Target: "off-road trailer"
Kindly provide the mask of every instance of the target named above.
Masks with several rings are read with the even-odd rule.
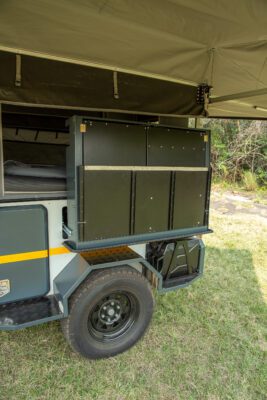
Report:
[[[77,115],[69,118],[57,118],[47,111],[45,115],[3,105],[1,134],[2,164],[2,191],[0,209],[0,330],[15,330],[54,320],[61,320],[63,331],[72,348],[89,358],[110,357],[129,348],[142,336],[151,319],[154,301],[151,286],[161,293],[187,286],[203,275],[204,247],[200,235],[210,232],[208,225],[211,170],[210,165],[210,132],[205,130],[168,125],[138,118],[118,119]]]
[[[0,100],[3,122],[0,137],[0,329],[17,329],[60,318],[66,336],[73,348],[90,358],[110,356],[125,350],[137,341],[149,323],[154,305],[150,284],[160,292],[184,287],[201,276],[203,269],[204,247],[199,235],[209,232],[208,223],[210,180],[210,136],[208,131],[174,126],[161,117],[171,118],[177,122],[180,118],[218,117],[266,119],[266,17],[267,3],[261,0],[215,1],[115,1],[111,2],[83,1],[13,1],[0,3]],[[64,123],[68,114],[68,127]]]

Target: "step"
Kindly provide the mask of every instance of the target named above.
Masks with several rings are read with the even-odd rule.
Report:
[[[175,278],[165,280],[163,283],[163,287],[164,289],[175,288],[179,288],[180,286],[184,286],[190,283],[199,277],[201,275],[198,273],[194,273],[192,274],[183,276]]]
[[[46,296],[32,299],[28,299],[10,303],[0,305],[0,330],[14,330],[35,325],[42,323],[59,319],[63,318],[63,314],[60,310],[55,296]]]

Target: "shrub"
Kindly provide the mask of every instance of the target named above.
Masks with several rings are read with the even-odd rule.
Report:
[[[244,171],[243,174],[242,181],[243,187],[244,185],[245,190],[250,191],[256,191],[258,188],[257,178],[255,174],[250,171]]]

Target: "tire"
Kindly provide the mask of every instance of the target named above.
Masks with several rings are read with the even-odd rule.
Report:
[[[154,301],[150,285],[146,278],[132,268],[123,266],[94,272],[90,276],[77,290],[71,297],[69,307],[69,316],[61,321],[63,332],[72,349],[87,358],[92,359],[107,358],[123,352],[133,346],[143,335],[148,327],[153,313]]]

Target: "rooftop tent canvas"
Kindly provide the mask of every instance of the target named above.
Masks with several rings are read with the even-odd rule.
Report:
[[[28,103],[92,109],[104,109],[120,111],[177,115],[203,115],[205,110],[197,101],[197,87],[203,83],[211,87],[210,101],[205,113],[211,116],[266,118],[267,102],[266,98],[267,76],[266,49],[267,2],[263,0],[237,0],[233,2],[226,0],[216,0],[128,1],[118,0],[110,2],[78,0],[74,2],[62,0],[56,2],[45,0],[41,2],[12,0],[0,4],[0,41],[1,59],[0,102]],[[3,83],[3,71],[6,78]],[[42,73],[38,72],[42,65]]]

